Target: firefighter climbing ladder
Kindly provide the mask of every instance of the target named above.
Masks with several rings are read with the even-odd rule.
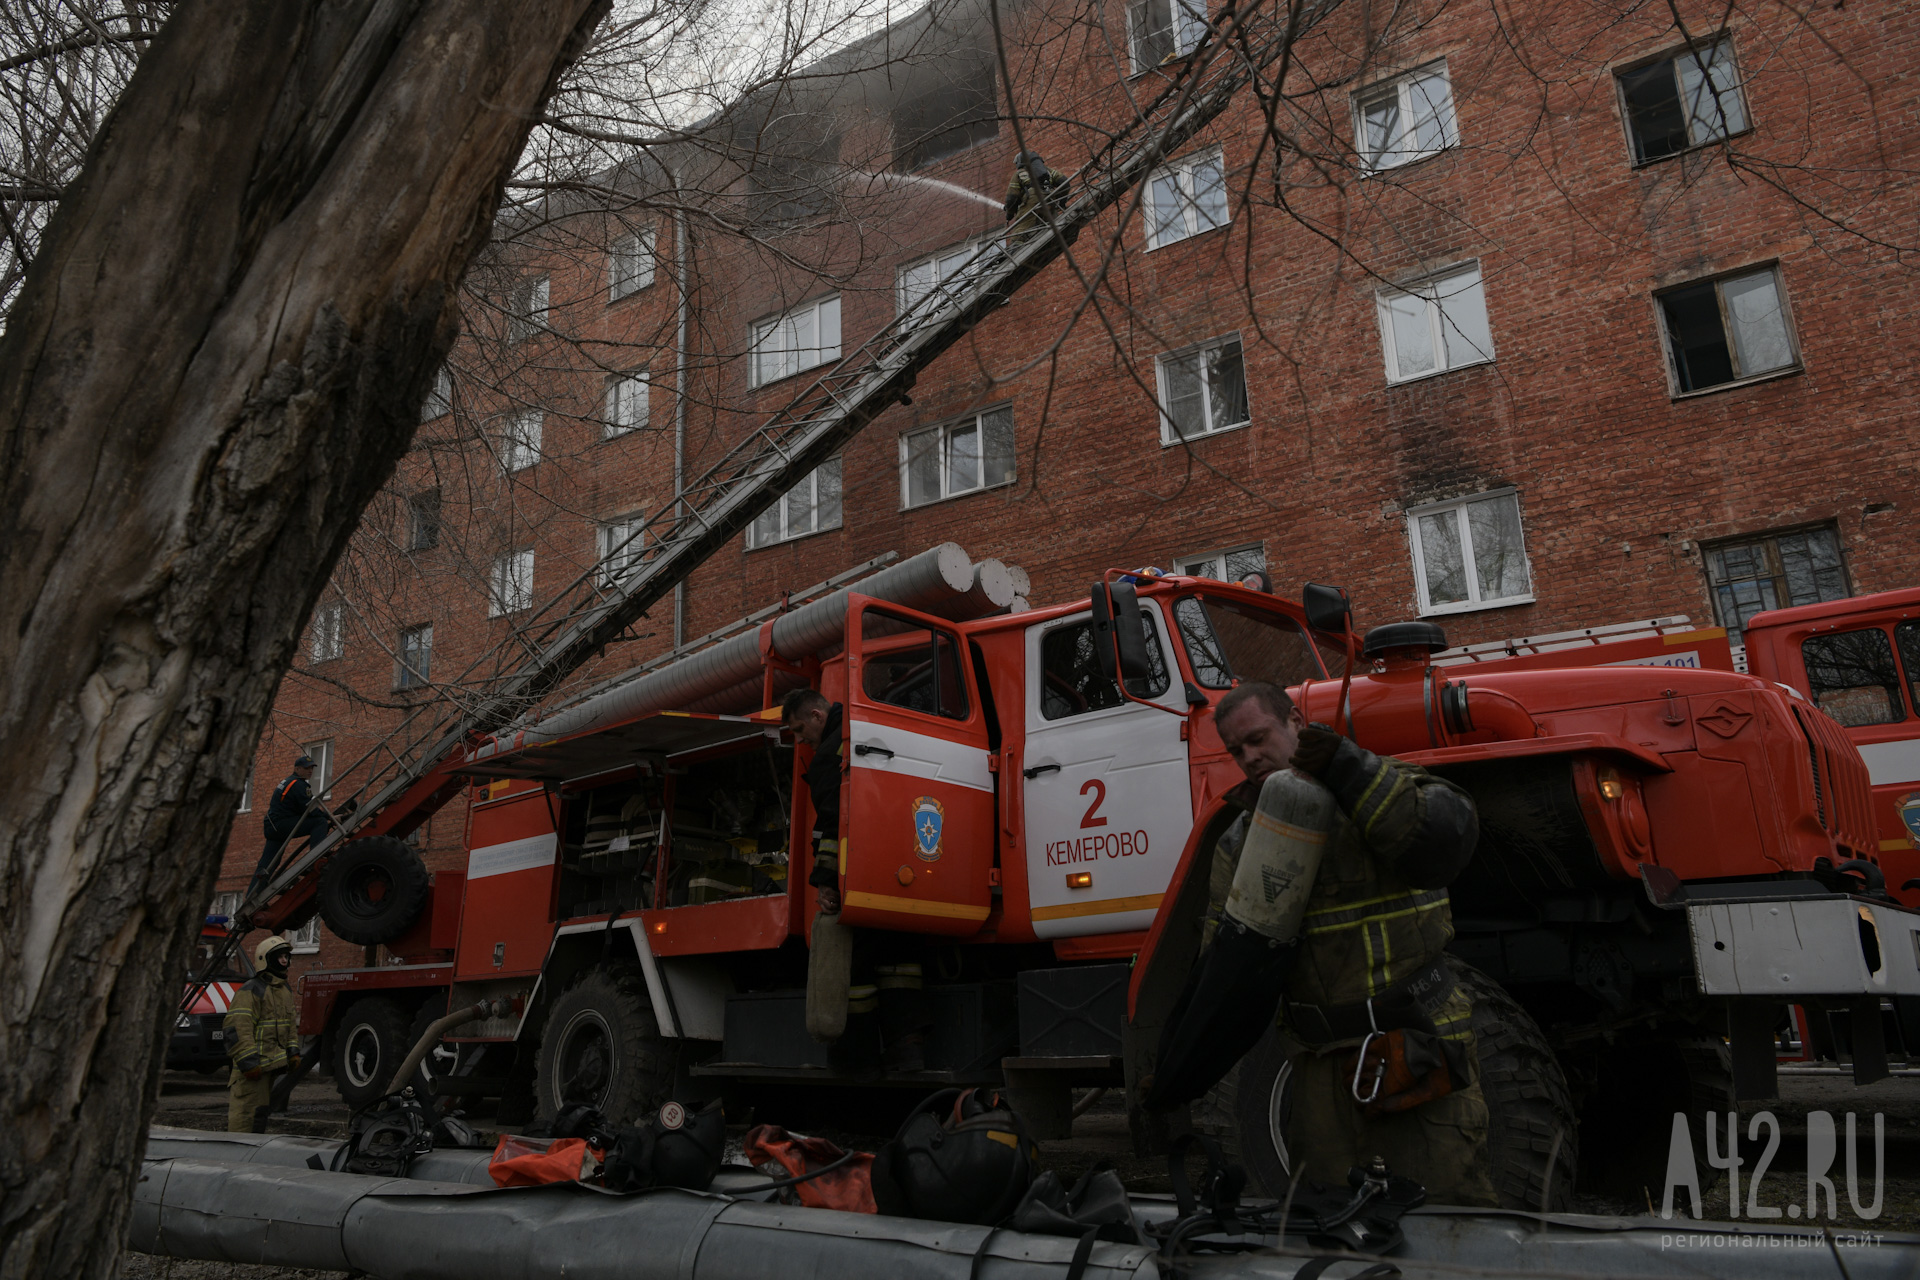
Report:
[[[517,632],[513,643],[528,654],[477,698],[469,697],[402,747],[385,746],[387,761],[352,814],[279,870],[238,912],[243,923],[305,878],[327,854],[373,816],[397,804],[424,819],[460,784],[437,771],[452,752],[514,722],[672,591],[703,561],[909,392],[919,372],[1066,250],[1093,219],[1122,200],[1164,158],[1224,111],[1238,91],[1283,54],[1297,37],[1337,6],[1340,0],[1287,0],[1280,14],[1256,5],[1243,14],[1227,9],[1165,87],[1071,177],[1067,200],[1042,207],[1044,226],[1018,237],[988,239],[965,264],[817,379],[740,442],[630,537],[645,549],[611,586],[595,590],[591,571],[541,610],[549,617],[543,634]],[[583,586],[590,592],[583,604],[559,612],[554,606],[580,595]],[[388,828],[401,835],[418,823],[404,818]]]

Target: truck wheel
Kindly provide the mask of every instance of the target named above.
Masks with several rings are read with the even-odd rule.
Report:
[[[1661,1185],[1670,1146],[1673,1115],[1685,1114],[1703,1189],[1718,1179],[1721,1172],[1706,1161],[1705,1128],[1709,1111],[1716,1115],[1723,1140],[1727,1115],[1735,1111],[1729,1049],[1719,1038],[1701,1035],[1697,1026],[1625,1034],[1581,1062],[1590,1081],[1581,1114],[1583,1134],[1582,1189],[1638,1201],[1646,1187]]]
[[[551,1117],[564,1105],[580,1103],[596,1107],[611,1124],[632,1124],[662,1104],[673,1089],[677,1051],[658,1031],[645,981],[638,968],[622,966],[590,969],[555,1001],[547,1017],[537,1057],[535,1085],[540,1114]]]
[[[381,1097],[411,1046],[406,1034],[411,1020],[401,1005],[386,997],[368,997],[354,1002],[340,1015],[332,1033],[334,1078],[337,1091],[350,1108],[359,1109]]]
[[[430,1049],[409,1081],[420,1098],[427,1099],[438,1096],[437,1082],[442,1078],[456,1074],[463,1063],[469,1062],[486,1048],[482,1043],[448,1043],[443,1040]],[[448,998],[445,992],[429,996],[413,1017],[406,1036],[407,1053],[426,1032],[431,1023],[444,1016],[448,1010]]]
[[[1567,1208],[1573,1191],[1579,1151],[1577,1115],[1564,1071],[1535,1021],[1501,986],[1485,974],[1451,955],[1446,958],[1473,1003],[1472,1023],[1482,1088],[1489,1114],[1489,1153],[1493,1186],[1503,1208],[1552,1212]]]
[[[339,938],[362,946],[393,942],[415,922],[429,895],[429,875],[418,852],[400,840],[390,837],[371,837],[349,842],[327,862],[322,871],[317,895],[318,909],[325,924]]]

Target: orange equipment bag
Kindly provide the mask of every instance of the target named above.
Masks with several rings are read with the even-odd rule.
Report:
[[[603,1153],[581,1138],[564,1138],[550,1141],[503,1134],[490,1160],[489,1173],[499,1187],[520,1187],[581,1180],[591,1177],[604,1159]]]
[[[788,1177],[799,1177],[847,1157],[848,1153],[826,1139],[793,1134],[777,1125],[758,1125],[746,1134],[743,1154],[749,1163],[762,1168],[772,1163],[785,1170]],[[791,1186],[803,1206],[877,1214],[871,1183],[872,1153],[858,1152],[838,1168]]]

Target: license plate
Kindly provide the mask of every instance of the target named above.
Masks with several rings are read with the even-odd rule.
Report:
[[[214,1041],[224,1041],[224,1030],[215,1030],[210,1033],[210,1039]]]

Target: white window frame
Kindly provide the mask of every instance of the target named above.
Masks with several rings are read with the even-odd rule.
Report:
[[[231,921],[242,902],[243,895],[240,890],[215,892],[207,914],[213,916],[219,916]]]
[[[1419,611],[1422,617],[1468,612],[1531,603],[1535,600],[1531,562],[1526,550],[1524,513],[1520,508],[1517,488],[1510,486],[1408,508],[1405,512]],[[1509,497],[1514,503],[1521,553],[1527,581],[1526,590],[1515,595],[1493,598],[1481,598],[1476,557],[1466,510],[1473,503]],[[1464,578],[1468,593],[1467,600],[1435,604],[1430,599],[1425,566],[1425,557],[1419,522],[1420,517],[1437,515],[1449,512],[1455,513],[1462,549]]]
[[[641,561],[645,545],[644,530],[647,516],[644,512],[636,512],[612,518],[595,526],[596,563],[599,569],[599,580],[603,586],[612,587],[630,570]]]
[[[243,789],[235,811],[237,813],[247,813],[252,811],[251,788],[253,777],[254,765],[250,763],[249,770],[243,781]]]
[[[317,914],[297,928],[283,931],[283,935],[291,945],[292,951],[296,954],[316,954],[320,948],[319,936],[320,920]]]
[[[1165,353],[1156,358],[1156,376],[1161,444],[1167,447],[1209,438],[1247,427],[1252,423],[1250,388],[1246,380],[1244,343],[1239,332],[1233,332],[1179,350]],[[1247,416],[1243,420],[1218,427],[1212,426],[1211,354],[1230,344],[1240,344],[1242,388],[1247,400]],[[1197,353],[1203,356],[1200,384],[1203,395],[1203,418],[1210,425],[1190,435],[1180,435],[1168,410],[1171,394],[1168,369],[1170,364]]]
[[[1484,279],[1478,261],[1448,268],[1416,282],[1376,293],[1376,318],[1380,328],[1385,374],[1389,384],[1407,383],[1496,360],[1490,322],[1486,312]],[[1402,375],[1393,321],[1394,303],[1401,299],[1417,299],[1424,302],[1430,341],[1438,362],[1434,368]],[[1486,337],[1486,350],[1481,352],[1477,336],[1466,331],[1476,304]],[[1468,357],[1455,361],[1449,349],[1448,333],[1455,335],[1463,346],[1471,347]],[[1478,293],[1477,305],[1470,295]],[[1450,304],[1453,310],[1452,318],[1447,315]]]
[[[831,294],[785,312],[756,322],[752,325],[749,355],[749,378],[751,387],[762,387],[813,368],[840,360],[842,339],[840,294]],[[804,321],[812,326],[813,345],[800,346],[799,328]],[[824,342],[825,331],[831,325],[832,344]]]
[[[1175,575],[1209,578],[1216,581],[1236,582],[1240,579],[1225,577],[1227,557],[1251,552],[1257,554],[1260,562],[1259,572],[1268,573],[1263,541],[1221,548],[1203,553],[1175,557],[1173,562]]]
[[[452,380],[450,368],[443,364],[436,372],[427,398],[423,406],[421,419],[424,423],[452,412]]]
[[[539,409],[529,409],[507,414],[502,435],[501,466],[508,475],[530,468],[540,462],[545,412]]]
[[[396,656],[394,686],[395,690],[427,687],[431,680],[431,664],[433,641],[433,625],[429,622],[401,630]],[[425,669],[416,671],[409,663],[408,650],[408,639],[414,636],[420,636],[423,642],[420,647],[425,659],[420,665]]]
[[[898,267],[896,271],[896,315],[905,315],[918,301],[955,276],[960,268],[970,261],[980,248],[980,241],[971,239],[944,248]],[[932,268],[930,282],[923,286],[909,284],[908,276],[923,268]]]
[[[333,773],[334,743],[331,739],[302,744],[302,753],[316,761],[310,785],[313,794],[324,800],[330,799],[334,780]]]
[[[812,500],[808,508],[811,524],[805,529],[791,528],[786,524],[788,494],[783,494],[774,509],[779,512],[780,531],[778,536],[762,538],[760,531],[766,512],[749,524],[746,535],[748,550],[754,550],[777,545],[842,527],[844,516],[844,488],[839,488],[841,509],[831,524],[821,524],[819,515],[822,473],[830,471],[836,487],[842,484],[842,459],[835,456],[817,468],[788,493],[795,492],[809,485]]]
[[[488,617],[497,619],[532,607],[534,560],[534,549],[527,547],[504,552],[496,556],[490,570],[488,589]]]
[[[1165,165],[1148,175],[1144,188],[1143,215],[1146,227],[1146,250],[1155,250],[1231,225],[1233,214],[1222,148],[1214,146],[1191,153]],[[1197,170],[1210,163],[1219,178],[1219,188],[1223,210],[1221,219],[1216,222],[1203,216],[1196,194],[1195,177]],[[1160,223],[1156,198],[1157,183],[1170,177],[1177,188],[1181,206],[1177,222]]]
[[[1375,174],[1421,161],[1461,144],[1449,69],[1443,58],[1357,92],[1353,100],[1355,152],[1365,173]],[[1446,98],[1432,113],[1437,119],[1441,134],[1438,145],[1421,147],[1416,138],[1421,119],[1416,108],[1432,104],[1430,94],[1423,104],[1415,87],[1437,76],[1446,86]],[[1387,98],[1393,99],[1399,113],[1399,131],[1380,151],[1374,152],[1367,126],[1367,111]]]
[[[623,233],[612,241],[608,254],[609,302],[618,301],[650,286],[654,281],[656,273],[655,257],[656,229],[646,228],[639,231]]]
[[[514,341],[523,341],[549,328],[551,278],[547,275],[541,275],[528,283],[521,295],[517,313],[509,317],[510,338]]]
[[[1017,445],[1010,444],[1006,473],[1001,479],[987,481],[988,461],[985,455],[987,415],[1005,412],[1011,429],[1011,403],[1003,403],[951,420],[903,434],[899,437],[899,461],[902,509],[914,509],[1012,484],[1017,478]],[[979,482],[963,488],[951,488],[951,446],[954,434],[969,427],[974,428],[981,450],[978,459]],[[910,465],[921,448],[935,452],[939,495],[917,502],[913,501],[910,483]],[[924,443],[929,437],[936,437],[929,443]]]
[[[344,653],[344,602],[335,600],[323,603],[315,608],[310,626],[308,641],[308,655],[311,665],[340,659]]]
[[[605,438],[614,438],[647,426],[649,421],[650,372],[643,369],[618,375],[608,380],[604,407],[605,421]]]
[[[1152,0],[1129,0],[1126,10],[1130,62],[1134,74],[1141,74],[1170,61],[1186,57],[1196,49],[1207,32],[1209,19],[1205,0],[1166,0],[1169,25],[1142,30],[1140,17]],[[1142,42],[1164,31],[1171,37],[1170,52],[1161,59],[1149,60],[1142,52]]]

